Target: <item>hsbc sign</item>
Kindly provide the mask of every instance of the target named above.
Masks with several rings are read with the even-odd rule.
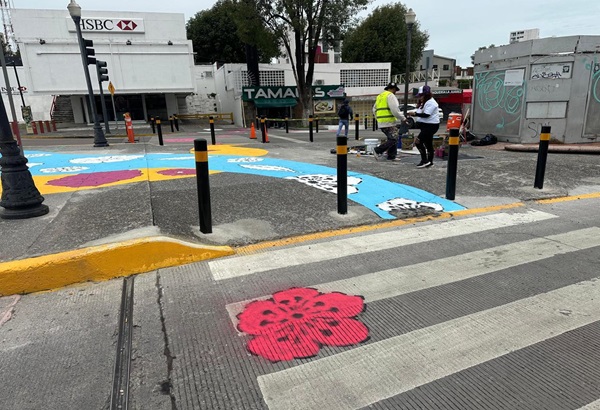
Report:
[[[122,33],[130,34],[133,33],[144,33],[144,23],[143,19],[137,18],[82,18],[80,24],[82,32],[99,32]],[[76,32],[74,24],[71,18],[67,19],[69,26],[69,31]]]

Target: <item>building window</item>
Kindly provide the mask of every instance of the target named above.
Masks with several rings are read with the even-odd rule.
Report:
[[[337,54],[334,54],[334,63],[341,63],[341,55],[339,53],[335,53]]]
[[[274,70],[272,71],[260,71],[260,80],[261,86],[285,86],[285,79],[284,70]],[[235,72],[235,78],[234,76],[235,85],[235,89],[240,90],[244,87],[250,85],[250,82],[248,78],[248,74],[247,70],[241,70]]]
[[[431,67],[435,70],[436,69],[438,69],[438,65],[436,64],[435,64]]]
[[[375,87],[384,86],[388,84],[390,76],[389,70],[385,69],[348,69],[346,70],[340,70],[340,83],[345,85],[345,87]]]
[[[443,65],[443,70],[447,71],[448,69],[449,71],[449,66],[450,65],[447,64]]]
[[[204,73],[204,77],[207,78],[213,78],[213,72],[211,71],[205,71]]]

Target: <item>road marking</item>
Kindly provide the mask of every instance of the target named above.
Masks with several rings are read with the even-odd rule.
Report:
[[[292,142],[303,144],[310,143],[307,141],[301,140],[288,137],[281,136],[273,134],[272,134],[269,132],[268,131],[268,136],[269,138],[273,138],[280,139]]]
[[[363,236],[339,239],[328,242],[300,246],[293,248],[280,249],[263,253],[210,261],[209,266],[215,280],[223,280],[257,273],[280,268],[302,265],[331,259],[333,254],[339,258],[347,256],[354,256],[370,252],[394,248],[400,246],[425,242],[435,239],[442,239],[500,228],[556,218],[556,215],[534,210],[528,210],[527,212],[511,214],[501,213],[445,222],[441,223],[373,234],[367,237]]]
[[[399,336],[366,345],[338,354],[274,373],[257,377],[265,401],[270,409],[316,409],[339,410],[358,409],[466,369],[597,321],[600,308],[600,283],[596,280],[582,282],[528,298],[421,329]],[[571,310],[570,316],[559,313],[566,310]]]
[[[523,241],[435,260],[381,271],[341,280],[310,286],[324,293],[335,292],[363,296],[367,303],[467,279],[505,269],[549,258],[557,255],[600,246],[600,228],[593,227],[585,229]],[[226,305],[226,309],[235,328],[237,328],[237,316],[252,299]],[[263,296],[252,300],[265,300],[272,296]]]
[[[597,400],[579,409],[580,410],[600,410],[600,400]]]

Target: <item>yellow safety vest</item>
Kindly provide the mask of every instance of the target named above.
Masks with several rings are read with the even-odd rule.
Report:
[[[392,123],[396,121],[396,117],[394,116],[389,108],[387,101],[388,95],[393,94],[387,90],[378,95],[376,102],[376,113],[377,121],[383,123],[388,123],[392,122]]]

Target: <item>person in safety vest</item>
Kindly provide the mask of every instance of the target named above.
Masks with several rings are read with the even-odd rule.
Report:
[[[398,123],[406,120],[400,110],[398,101],[395,94],[399,89],[396,83],[389,83],[381,94],[379,94],[373,107],[373,113],[381,130],[387,138],[385,142],[374,148],[374,156],[376,160],[383,159],[383,153],[387,152],[387,160],[393,160],[396,158],[399,133],[399,129]]]

